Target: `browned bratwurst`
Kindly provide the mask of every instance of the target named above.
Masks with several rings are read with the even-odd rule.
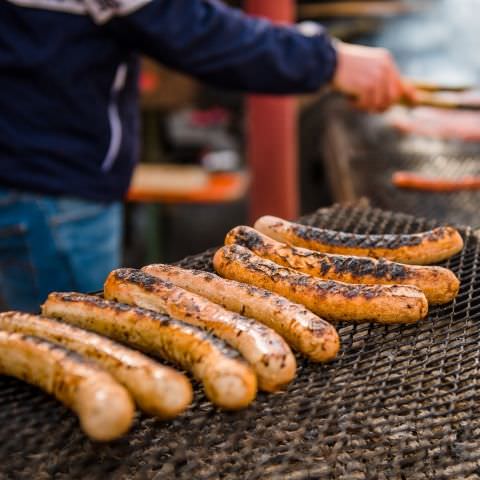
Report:
[[[117,438],[128,431],[133,421],[134,409],[133,401],[127,391],[113,379],[111,375],[93,363],[70,351],[42,339],[17,333],[0,331],[0,374],[12,376],[41,388],[54,396],[77,414],[83,429],[88,436],[97,441],[109,441]]]
[[[292,302],[281,296],[266,290],[242,283],[224,279],[214,274],[197,270],[189,270],[169,265],[150,265],[143,268],[145,272],[205,297],[212,301],[221,305],[228,309],[255,319],[263,323],[277,332],[292,346],[311,360],[320,362],[332,360],[337,355],[340,343],[338,334],[334,327],[308,310],[302,305]]]
[[[276,240],[288,243],[288,244],[328,253],[384,258],[395,261],[408,264],[427,265],[443,261],[463,250],[463,239],[457,230],[451,227],[440,227],[430,231],[416,234],[404,234],[364,235],[341,232],[313,227],[290,222],[276,217],[264,216],[257,220],[253,228]]]
[[[276,332],[253,320],[231,312],[200,296],[140,271],[131,269],[120,269],[111,272],[104,286],[104,294],[106,298],[158,311],[208,330],[228,343],[242,354],[256,372],[260,389],[274,391],[293,380],[296,370],[296,362],[293,354],[285,341]]]
[[[326,280],[333,280],[347,283],[366,284],[382,284],[391,285],[395,284],[412,285],[421,289],[430,303],[435,304],[443,304],[452,301],[458,293],[460,282],[453,272],[445,268],[434,266],[422,266],[406,265],[389,261],[384,259],[377,260],[372,258],[329,254],[292,246],[278,242],[252,228],[245,226],[238,226],[228,233],[225,240],[226,245],[236,244],[248,248],[257,255],[275,262],[280,265]]]
[[[39,337],[61,345],[73,351],[98,363],[127,388],[140,408],[150,414],[165,418],[175,417],[186,409],[192,400],[192,388],[190,383],[184,375],[169,367],[163,366],[142,354],[94,333],[51,319],[17,312],[0,313],[0,329]]]
[[[271,261],[259,257],[246,248],[236,245],[221,247],[214,256],[214,266],[217,272],[224,277],[258,286],[273,291],[305,306],[322,317],[334,321],[342,321],[392,323],[413,323],[425,317],[428,310],[428,303],[423,293],[417,287],[394,285],[362,285],[320,280],[313,277],[279,265]]]
[[[72,293],[51,293],[43,306],[43,314],[101,334],[132,346],[147,353],[160,357],[179,365],[186,370],[191,371],[196,378],[202,382],[207,396],[216,405],[225,409],[239,409],[247,406],[255,399],[257,386],[254,372],[240,357],[238,353],[228,347],[221,341],[213,338],[199,329],[151,311],[105,300],[95,296]]]

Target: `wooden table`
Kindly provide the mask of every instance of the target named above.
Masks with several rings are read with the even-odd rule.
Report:
[[[139,164],[136,169],[127,197],[127,202],[146,203],[148,210],[147,262],[157,262],[161,260],[163,248],[162,233],[166,230],[162,213],[162,205],[169,204],[209,204],[233,202],[244,198],[247,193],[249,185],[249,175],[245,171],[216,173],[208,173],[200,167],[159,164]]]

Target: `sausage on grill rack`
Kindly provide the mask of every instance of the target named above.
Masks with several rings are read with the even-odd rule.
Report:
[[[246,248],[236,245],[231,245],[220,248],[214,256],[214,266],[217,272],[224,277],[258,286],[273,291],[305,306],[315,313],[328,320],[337,321],[392,323],[413,323],[425,317],[428,310],[428,303],[423,293],[417,287],[396,285],[362,285],[320,280],[313,277],[279,265],[271,261],[259,257]]]
[[[205,298],[140,271],[132,269],[120,269],[111,272],[105,283],[104,292],[106,298],[154,310],[208,330],[228,343],[242,354],[256,372],[260,389],[267,391],[275,391],[291,381],[295,377],[296,367],[295,357],[286,342],[276,332],[253,320],[229,311]]]
[[[241,358],[238,353],[199,329],[151,311],[105,300],[95,296],[72,293],[51,293],[42,308],[43,314],[101,334],[132,346],[147,353],[163,358],[191,372],[203,385],[207,396],[215,404],[224,409],[239,409],[248,406],[256,397],[256,378],[254,372]]]
[[[230,310],[255,319],[271,328],[281,335],[290,345],[313,361],[320,362],[332,360],[337,355],[340,343],[338,334],[334,327],[308,310],[304,306],[292,302],[281,296],[266,290],[242,283],[224,279],[214,274],[197,270],[189,270],[174,266],[162,264],[145,266],[142,270],[149,274],[207,298],[212,301]]]
[[[377,260],[372,258],[329,254],[314,251],[281,243],[266,236],[254,229],[246,226],[239,226],[231,230],[227,235],[225,241],[226,245],[236,244],[247,248],[260,257],[265,258],[283,266],[326,280],[333,280],[347,283],[368,284],[380,284],[391,285],[395,284],[412,285],[421,289],[430,303],[435,304],[443,304],[452,301],[458,293],[460,282],[451,270],[435,266],[422,266],[406,265],[389,261],[384,259]]]
[[[460,252],[463,248],[463,239],[457,230],[451,227],[440,227],[426,232],[415,234],[405,234],[363,235],[347,233],[324,229],[293,223],[273,216],[264,216],[257,220],[253,228],[276,240],[297,246],[328,253],[384,258],[403,263],[421,265],[427,265],[443,261]]]
[[[415,190],[435,192],[443,193],[448,192],[453,192],[465,190],[480,190],[480,175],[470,175],[459,178],[449,178],[442,176],[431,176],[413,172],[405,171],[397,171],[392,176],[392,182],[395,187]]]
[[[133,421],[134,405],[129,393],[106,372],[95,364],[70,351],[42,339],[13,332],[0,331],[0,374],[12,376],[41,388],[54,396],[77,414],[83,429],[88,436],[97,441],[109,441],[117,438],[127,432]]]
[[[184,411],[192,401],[192,387],[186,376],[171,368],[161,365],[142,354],[119,344],[99,335],[47,318],[15,312],[0,313],[0,329],[40,337],[69,349],[98,363],[127,388],[140,408],[150,414],[163,418],[172,418]]]

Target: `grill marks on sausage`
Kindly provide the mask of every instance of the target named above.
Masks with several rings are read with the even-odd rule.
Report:
[[[86,308],[94,307],[108,311],[113,314],[120,314],[131,313],[138,317],[138,320],[147,320],[156,322],[161,326],[179,330],[183,333],[191,336],[201,343],[202,342],[211,343],[225,355],[232,359],[242,359],[240,353],[229,347],[221,340],[216,337],[210,332],[172,318],[166,315],[139,307],[137,307],[108,300],[96,296],[74,293],[52,293],[48,298],[65,302],[73,302]],[[126,337],[130,336],[130,332],[119,323],[117,328],[122,330],[122,335]]]
[[[280,266],[272,262],[263,260],[248,250],[236,245],[231,245],[229,249],[223,249],[224,257],[227,264],[231,264],[239,260],[243,263],[248,270],[260,273],[270,278],[274,281],[288,278],[291,285],[294,290],[296,286],[302,287],[312,285],[312,277],[308,275],[294,272],[290,269]],[[385,286],[377,285],[345,284],[330,280],[315,282],[314,286],[316,295],[322,297],[333,294],[337,294],[349,299],[360,297],[364,298],[368,300],[378,297],[383,297]],[[395,286],[390,286],[389,289],[395,289]]]
[[[435,240],[444,238],[445,232],[443,228],[439,228],[431,232],[418,234],[407,234],[393,235],[389,234],[381,235],[364,235],[333,231],[334,230],[323,229],[297,224],[293,224],[289,227],[293,233],[304,240],[318,242],[335,246],[352,247],[371,249],[375,248],[396,249],[400,247],[421,245],[423,239]]]
[[[364,235],[341,232],[298,224],[269,216],[263,216],[255,224],[255,229],[277,240],[292,245],[326,253],[384,258],[402,263],[418,265],[428,265],[445,260],[458,253],[462,250],[464,242],[459,232],[451,227],[439,227],[433,230],[415,234],[402,234],[396,235],[388,234],[376,235],[370,234]]]
[[[244,247],[237,245],[229,245],[218,250],[214,257],[214,266],[218,273],[228,278],[267,288],[290,299],[295,302],[304,304],[308,309],[327,320],[363,322],[373,319],[380,323],[413,323],[425,317],[428,311],[428,303],[424,294],[416,286],[400,285],[370,285],[348,284],[330,280],[326,281],[280,266],[269,260],[260,258]]]
[[[120,300],[144,306],[156,310],[165,311],[175,317],[206,329],[211,329],[215,334],[240,351],[244,357],[253,367],[257,374],[260,388],[266,391],[275,391],[288,383],[294,378],[296,367],[295,358],[284,339],[273,330],[262,324],[252,319],[227,310],[204,297],[177,286],[171,282],[162,280],[142,272],[129,269],[114,270],[109,276],[105,284],[105,293],[108,298],[117,296]],[[269,356],[268,368],[262,368],[261,356],[265,354]],[[237,335],[238,331],[242,331],[241,337]],[[192,314],[188,319],[187,313]]]
[[[121,306],[114,302],[86,295],[75,294],[76,302],[62,300],[70,295],[51,293],[44,306],[44,314],[101,334],[177,364],[189,371],[203,384],[207,397],[219,407],[230,410],[244,408],[254,400],[257,388],[256,375],[239,353],[225,344],[222,340],[211,337],[209,333],[184,323],[146,309]]]
[[[4,331],[0,331],[0,369],[2,374],[13,376],[44,389],[77,413],[83,430],[93,439],[100,441],[112,440],[124,434],[130,427],[133,419],[134,405],[128,392],[105,371],[92,362],[73,352],[58,345],[32,335]]]
[[[404,247],[408,247],[421,245],[424,241],[435,242],[446,239],[455,235],[456,231],[450,227],[438,227],[432,230],[420,233],[412,234],[358,234],[342,232],[283,221],[278,221],[270,224],[269,227],[274,231],[289,233],[294,235],[305,241],[325,244],[334,246],[355,248],[374,249],[383,249],[392,250]]]
[[[293,254],[298,257],[301,257],[307,261],[311,260],[311,265],[319,269],[322,275],[327,275],[328,273],[343,274],[349,273],[353,276],[359,277],[369,275],[376,278],[397,281],[405,280],[410,276],[407,268],[403,265],[387,261],[383,259],[375,260],[365,257],[330,255],[289,246],[278,242],[272,241],[259,232],[249,227],[239,226],[230,231],[226,239],[226,244],[237,244],[245,247],[262,256],[265,254],[273,252],[292,268],[296,267],[290,263],[289,256]]]
[[[176,297],[181,303],[183,300],[191,311],[184,314],[187,316],[199,316],[202,312],[201,305],[192,299],[192,294],[178,287],[169,281],[162,280],[138,270],[130,269],[120,269],[112,272],[111,275],[118,280],[125,282],[131,283],[149,292],[157,294],[165,299],[171,295]],[[268,339],[272,337],[272,331],[261,324],[250,318],[242,316],[233,312],[224,312],[231,316],[232,321],[236,321],[237,328],[255,331],[263,338]],[[208,300],[201,298],[206,302],[210,303]],[[210,305],[216,307],[215,303]]]
[[[339,347],[339,341],[338,334],[333,326],[307,310],[304,306],[288,300],[284,297],[259,287],[236,281],[225,279],[213,274],[169,265],[156,264],[143,267],[144,271],[163,280],[170,280],[179,286],[199,295],[203,296],[229,310],[251,317],[273,329],[285,339],[288,343],[313,361],[319,362],[332,360],[337,354]]]

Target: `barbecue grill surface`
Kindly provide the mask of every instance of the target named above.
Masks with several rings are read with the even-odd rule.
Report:
[[[184,479],[397,479],[480,479],[480,410],[478,385],[480,378],[480,296],[479,241],[470,229],[463,229],[466,245],[464,251],[446,264],[460,276],[462,283],[460,294],[452,304],[432,309],[427,320],[411,326],[351,325],[341,324],[342,349],[339,358],[330,365],[315,365],[299,358],[298,376],[287,392],[272,395],[260,394],[253,406],[237,413],[222,413],[211,406],[197,386],[194,406],[177,420],[162,422],[139,415],[131,433],[118,441],[106,445],[91,443],[80,430],[74,415],[38,390],[10,378],[0,377],[0,422],[2,429],[0,448],[0,479]],[[303,221],[310,224],[360,233],[390,233],[417,232],[436,226],[435,222],[359,206],[336,206],[305,217]],[[181,261],[182,266],[211,270],[212,251]]]
[[[349,164],[355,197],[367,197],[375,206],[388,210],[399,210],[407,214],[437,219],[442,222],[470,225],[476,228],[480,227],[478,208],[480,204],[480,190],[475,190],[440,193],[401,189],[394,186],[391,181],[392,174],[400,169],[433,177],[440,177],[452,180],[472,175],[476,176],[480,175],[480,143],[474,142],[450,141],[413,135],[404,135],[397,132],[387,124],[382,116],[370,116],[354,111],[343,102],[332,98],[337,120],[342,124],[346,142],[349,146]]]

